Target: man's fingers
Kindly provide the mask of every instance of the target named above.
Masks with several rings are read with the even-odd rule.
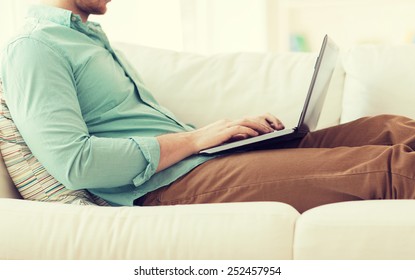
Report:
[[[230,131],[232,136],[239,135],[245,135],[248,137],[252,137],[260,135],[258,134],[260,133],[256,130],[252,128],[242,125],[236,125],[232,127],[231,126]]]
[[[285,127],[281,121],[273,115],[269,113],[267,113],[263,116],[267,122],[275,129],[280,130],[285,128]]]
[[[280,130],[285,128],[281,121],[270,113],[263,114],[265,115],[254,117],[250,117],[234,121],[225,120],[225,125],[227,128],[227,134],[232,140],[237,139],[241,139],[257,136],[261,134],[269,133],[275,130]]]
[[[261,134],[268,133],[273,131],[273,128],[266,122],[260,120],[246,119],[242,119],[244,120],[237,121],[232,124],[232,125],[237,126],[241,126],[249,128]]]

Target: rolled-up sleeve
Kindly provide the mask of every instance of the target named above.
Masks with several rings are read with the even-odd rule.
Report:
[[[157,139],[153,137],[138,137],[122,138],[100,137],[90,135],[81,111],[77,95],[76,87],[71,65],[63,58],[61,54],[46,44],[31,38],[22,38],[9,45],[3,56],[1,70],[4,84],[5,98],[17,127],[33,153],[48,171],[52,175],[69,189],[100,188],[107,188],[131,184],[138,186],[147,180],[154,174],[159,162],[160,150]],[[48,67],[39,67],[43,65],[48,65]]]
[[[144,157],[148,163],[146,168],[139,174],[134,178],[133,182],[135,186],[139,186],[150,179],[151,176],[155,173],[159,163],[160,155],[160,148],[159,143],[156,138],[148,137],[131,137],[137,144],[142,152]]]

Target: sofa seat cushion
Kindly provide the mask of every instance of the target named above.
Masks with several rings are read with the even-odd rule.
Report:
[[[211,204],[146,207],[83,207],[76,205],[53,204],[19,200],[0,199],[0,219],[2,223],[2,232],[0,242],[0,259],[45,259],[49,260],[58,259],[128,260],[133,259],[161,260],[165,259],[186,260],[251,260],[292,259],[292,246],[295,223],[300,214],[292,207],[284,203],[270,202],[258,202]]]
[[[305,212],[297,221],[294,248],[294,259],[351,259],[355,260],[364,259],[381,259],[385,260],[400,259],[415,259],[415,200],[375,200],[373,201],[364,201],[337,203],[318,207]]]

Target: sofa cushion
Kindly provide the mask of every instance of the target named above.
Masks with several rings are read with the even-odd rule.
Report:
[[[8,172],[15,186],[23,198],[28,200],[61,202],[62,203],[88,205],[100,205],[105,206],[109,204],[100,198],[94,195],[85,190],[68,190],[63,185],[50,175],[38,160],[33,155],[20,134],[13,121],[7,106],[2,96],[2,87],[0,82],[0,97],[1,101],[0,124],[0,150],[2,155]]]
[[[343,104],[341,122],[347,122],[365,116],[381,114],[394,114],[403,115],[411,118],[415,118],[415,112],[414,108],[415,100],[415,85],[413,60],[415,60],[415,45],[401,45],[397,46],[385,45],[380,46],[368,45],[354,47],[344,56],[344,68],[346,73],[343,100]]]
[[[2,228],[0,242],[0,259],[49,260],[57,259],[62,260],[180,260],[263,260],[292,259],[292,246],[296,220],[300,215],[294,208],[284,203],[272,202],[252,202],[144,207],[83,207],[76,205],[53,204],[18,200],[0,199],[0,217]]]

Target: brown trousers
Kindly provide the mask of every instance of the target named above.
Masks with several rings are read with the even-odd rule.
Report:
[[[276,201],[290,204],[300,212],[325,204],[345,201],[379,199],[415,199],[415,121],[399,116],[382,115],[362,119],[310,133],[303,139],[294,144],[292,148],[276,149],[238,153],[213,159],[197,167],[192,171],[170,185],[154,191],[139,199],[136,203],[144,206],[255,201]]]

